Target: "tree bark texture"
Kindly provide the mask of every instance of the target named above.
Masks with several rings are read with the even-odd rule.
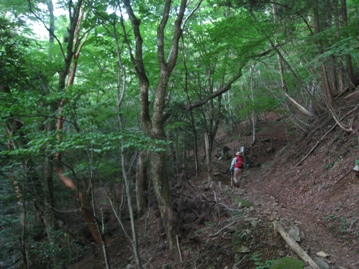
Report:
[[[193,142],[194,144],[194,150],[195,166],[196,176],[200,175],[199,174],[198,155],[198,151],[197,134],[195,122],[193,112],[191,109],[189,112],[189,116],[191,121],[191,125],[194,138]],[[187,102],[187,106],[191,107],[191,100],[188,93],[188,71],[185,59],[185,57],[184,56],[183,63],[185,67],[185,90]],[[186,160],[184,155],[183,163],[185,163],[185,159]],[[186,151],[186,149],[184,149],[184,154],[185,155]],[[184,138],[184,142],[186,139],[186,135]],[[184,45],[183,48],[184,50]]]
[[[331,85],[329,80],[328,69],[326,63],[322,63],[320,73],[322,85],[322,91],[327,103],[331,106],[335,106],[335,103],[332,92]],[[320,34],[322,30],[323,26],[322,27],[321,22],[323,22],[321,15],[321,5],[324,4],[317,0],[315,0],[314,3],[313,7],[314,11],[314,24],[315,34]],[[323,40],[319,39],[317,43],[318,51],[319,54],[323,54],[324,52]]]
[[[349,88],[353,86],[354,79],[354,75],[352,63],[352,59],[350,54],[346,54],[345,56],[346,62],[346,71],[348,75],[349,84]],[[346,0],[341,0],[340,7],[342,22],[342,23],[344,27],[348,27],[348,26],[347,5]],[[347,34],[344,30],[343,36],[346,38],[349,36],[348,33]]]
[[[149,162],[148,159],[147,152],[141,152],[139,156],[138,157],[137,164],[136,185],[136,192],[137,210],[139,214],[143,214],[146,210],[148,201],[146,196],[145,193],[147,190],[147,170]]]
[[[206,160],[206,164],[207,174],[208,182],[209,184],[212,180],[211,169],[211,164],[210,166],[211,161],[210,150],[210,144],[209,139],[210,141],[209,134],[207,132],[204,134],[205,148]]]
[[[187,2],[186,0],[182,0],[177,11],[177,17],[174,26],[172,41],[167,60],[165,57],[165,48],[164,44],[165,36],[165,28],[168,22],[172,1],[166,0],[164,4],[162,18],[157,29],[157,54],[160,70],[159,79],[154,96],[152,118],[150,114],[149,103],[149,80],[146,73],[143,57],[143,42],[140,30],[140,21],[134,14],[130,0],[124,0],[127,13],[131,21],[136,42],[135,45],[135,55],[130,54],[140,83],[141,120],[143,128],[149,137],[154,139],[165,140],[164,123],[163,115],[164,111],[165,98],[168,87],[168,81],[172,71],[177,61],[179,40],[182,33],[182,24]],[[151,165],[151,172],[153,184],[161,216],[166,233],[171,255],[176,261],[179,261],[179,254],[177,250],[176,231],[177,216],[173,210],[172,205],[172,198],[166,173],[166,159],[165,152],[152,152],[150,161]],[[130,52],[132,52],[131,45],[125,36]]]
[[[168,180],[166,176],[166,156],[165,152],[153,152],[151,155],[151,172],[154,189],[156,194],[157,200],[161,215],[162,220],[166,233],[168,241],[169,246],[168,246],[172,257],[176,258],[178,255],[176,242],[176,238],[178,218],[172,207],[172,197],[170,189]]]
[[[314,269],[320,269],[319,267],[310,257],[300,246],[295,240],[291,238],[287,232],[285,232],[283,227],[276,221],[274,221],[273,224],[275,231],[275,232],[279,232],[282,237],[287,243],[290,247],[303,261],[307,263]]]

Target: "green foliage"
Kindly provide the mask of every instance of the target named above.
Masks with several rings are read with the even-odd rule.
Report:
[[[16,195],[11,193],[6,193],[1,195],[0,196],[0,203],[7,204],[13,202],[15,202],[17,199]]]
[[[333,168],[334,164],[335,163],[329,162],[325,164],[324,163],[324,168],[325,170],[329,170]]]
[[[0,236],[2,239],[0,244],[1,248],[0,255],[0,260],[3,261],[7,260],[12,250],[13,250],[19,247],[18,242],[19,244],[19,237],[16,235],[21,233],[20,224],[20,220],[18,216],[18,214],[13,214],[15,213],[10,214],[7,211],[7,215],[0,218],[0,224],[1,228],[0,232]],[[2,215],[5,212],[1,212]],[[1,205],[4,206],[4,204]]]
[[[356,218],[348,219],[350,218],[341,217],[335,214],[336,213],[331,213],[323,218],[324,221],[328,223],[327,225],[331,231],[337,233],[344,234],[352,232],[356,233],[356,228],[355,224],[357,220]],[[341,209],[341,208],[337,210],[338,211],[342,210]]]
[[[233,197],[232,195],[231,200],[236,203],[241,204],[242,207],[244,207],[248,208],[254,205],[253,204],[253,203],[249,201],[247,201],[243,199],[237,197]]]
[[[324,221],[326,222],[332,219],[335,219],[336,217],[337,216],[333,213],[324,217]]]
[[[54,238],[53,242],[47,242],[46,240],[39,242],[33,242],[37,247],[30,250],[30,255],[34,257],[37,265],[43,268],[51,268],[62,267],[68,265],[72,263],[81,257],[90,250],[89,246],[85,246],[77,244],[74,238],[70,237],[70,235],[60,230],[58,230],[53,233]]]
[[[110,151],[117,150],[121,147],[121,143],[124,148],[134,148],[142,150],[148,150],[156,152],[165,151],[166,147],[170,142],[161,140],[152,139],[144,135],[144,133],[137,130],[128,130],[128,132],[114,132],[107,134],[96,132],[79,133],[71,134],[64,132],[39,132],[28,137],[29,141],[26,148],[21,148],[10,150],[5,150],[0,153],[2,155],[20,156],[25,155],[31,156],[43,154],[44,150],[49,150],[48,154],[54,154],[58,152],[64,152],[72,150],[84,150],[96,153],[104,153]],[[60,134],[62,135],[62,139],[60,142],[55,135]],[[16,140],[17,136],[12,138]]]
[[[173,140],[178,154],[193,149],[195,139],[202,141],[203,133],[213,131],[216,119],[232,124],[248,118],[253,112],[259,114],[274,111],[284,114],[288,106],[281,83],[281,74],[286,85],[286,92],[307,108],[312,99],[321,99],[320,65],[332,58],[343,72],[347,56],[352,56],[353,66],[357,69],[359,56],[357,1],[348,1],[348,24],[341,23],[341,18],[333,12],[331,24],[327,22],[328,14],[320,13],[325,29],[316,34],[305,19],[313,16],[313,7],[309,1],[286,1],[286,5],[277,5],[277,14],[273,14],[273,6],[266,2],[246,1],[213,1],[204,3],[188,20],[183,32],[181,48],[176,67],[170,79],[171,86],[166,94],[165,117],[167,141],[151,139],[140,130],[140,90],[131,57],[135,55],[135,50],[129,51],[124,43],[125,36],[117,14],[112,3],[99,2],[94,6],[84,6],[87,12],[82,27],[89,35],[77,60],[77,70],[75,84],[59,92],[59,71],[63,69],[64,61],[60,45],[28,38],[32,34],[25,26],[24,19],[34,19],[33,15],[26,17],[29,6],[22,0],[0,1],[0,7],[14,22],[0,17],[0,121],[3,127],[11,127],[14,122],[21,122],[22,127],[9,135],[1,134],[0,156],[1,166],[0,175],[2,180],[10,175],[20,178],[26,193],[35,190],[22,176],[30,172],[22,170],[32,161],[34,170],[41,171],[38,177],[43,180],[44,156],[51,156],[59,152],[64,153],[68,165],[77,176],[96,171],[99,177],[112,181],[118,171],[118,152],[124,147],[128,160],[136,150],[165,151]],[[154,93],[159,77],[157,28],[161,18],[163,0],[148,1],[133,1],[134,10],[141,22],[145,71],[150,83],[149,102],[153,104]],[[44,244],[36,244],[38,257],[49,257],[53,254],[62,258],[57,265],[74,260],[62,252],[66,246],[77,252],[75,244],[60,241],[64,234],[57,234],[56,243],[47,248]],[[221,98],[212,99],[192,112],[197,138],[193,132],[191,115],[184,109],[187,104],[204,98],[221,88],[236,75],[241,76]],[[172,42],[170,38],[177,9],[174,2],[165,32],[164,52],[167,59]],[[16,213],[15,198],[12,187],[2,187],[0,203]],[[324,219],[338,231],[346,232],[353,222],[333,214]],[[65,14],[55,17],[55,33],[61,43],[69,23]],[[38,16],[48,23],[46,6],[36,1],[31,3]],[[64,104],[61,112],[65,119],[64,128],[58,132],[54,130],[60,102]],[[1,223],[1,227],[19,227],[18,217],[15,213]],[[258,253],[252,256],[258,268],[269,268],[272,261],[263,261]],[[124,18],[126,37],[132,46],[134,42],[129,20]],[[118,112],[117,99],[125,83],[125,98]],[[282,61],[283,75],[279,71],[278,56],[274,44],[286,61]],[[242,233],[234,235],[233,244],[238,244],[247,236]],[[240,203],[244,207],[253,206],[250,202],[232,197],[233,202]],[[8,138],[17,146],[9,151],[5,142]],[[123,129],[119,130],[117,117],[120,112],[123,119]],[[324,169],[332,169],[333,163],[323,164]],[[323,45],[323,53],[317,52],[320,41]],[[120,59],[117,54],[116,41],[120,45]],[[60,3],[60,7],[67,11],[67,3]],[[31,198],[24,195],[26,206]],[[189,3],[188,10],[192,10],[195,3]],[[57,189],[55,195],[62,196],[61,190]],[[122,68],[118,77],[120,64]]]
[[[244,230],[236,230],[234,234],[233,234],[231,238],[232,244],[234,247],[235,248],[241,246],[243,242],[247,241],[250,237],[248,233]]]
[[[0,246],[1,250],[0,253],[0,261],[7,261],[11,255],[16,255],[17,250],[20,246],[19,245],[21,232],[20,219],[18,200],[15,194],[13,185],[7,172],[8,165],[7,161],[0,159],[1,162],[0,173],[0,228]]]
[[[270,269],[274,262],[273,260],[267,260],[263,261],[262,257],[261,259],[262,254],[260,252],[256,252],[252,255],[251,260],[254,261],[255,267],[257,269]]]
[[[238,10],[237,14],[232,15],[224,18],[213,24],[211,28],[208,30],[209,34],[213,40],[217,42],[215,44],[218,46],[215,48],[214,53],[225,52],[230,50],[240,59],[247,59],[255,54],[255,52],[263,48],[265,38],[258,32],[258,28],[256,24],[253,20],[251,16],[244,10]],[[241,31],[237,32],[239,28]],[[229,61],[227,64],[231,64]]]
[[[31,76],[30,68],[27,62],[25,61],[24,56],[26,49],[30,44],[29,40],[20,36],[16,31],[18,30],[18,25],[10,22],[4,18],[0,18],[0,86],[0,92],[8,91],[12,88],[22,89],[28,89],[31,84]]]
[[[272,267],[271,265],[270,269],[302,269],[305,265],[306,264],[302,261],[292,257],[284,257],[282,258],[274,261]]]
[[[195,234],[198,235],[204,234],[206,230],[207,229],[202,228],[200,229],[195,230]]]

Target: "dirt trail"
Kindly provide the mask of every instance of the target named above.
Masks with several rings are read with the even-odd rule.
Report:
[[[280,220],[286,222],[289,227],[296,225],[303,234],[304,239],[301,243],[301,247],[308,252],[308,253],[312,258],[316,257],[316,253],[323,251],[331,256],[325,260],[331,267],[329,268],[349,268],[349,265],[359,261],[357,253],[354,249],[348,246],[336,236],[329,232],[324,225],[320,215],[313,212],[308,208],[293,207],[280,199],[276,198],[276,194],[269,191],[263,187],[264,182],[259,183],[255,177],[252,181],[247,181],[244,186],[245,192],[243,198],[260,205],[260,209],[262,216],[267,216],[271,220]]]
[[[243,198],[253,202],[257,205],[258,214],[262,214],[262,217],[266,217],[271,221],[275,219],[280,220],[286,223],[288,228],[292,226],[297,226],[303,235],[304,240],[301,243],[302,248],[307,251],[312,258],[316,257],[316,253],[322,251],[328,254],[328,258],[321,258],[332,268],[359,268],[359,256],[358,233],[350,234],[355,223],[355,217],[351,227],[348,227],[349,224],[345,222],[344,218],[336,217],[337,222],[330,222],[330,217],[342,210],[337,208],[332,214],[329,214],[331,206],[328,199],[333,199],[336,201],[342,201],[345,205],[345,192],[337,190],[338,199],[334,199],[331,191],[327,191],[329,195],[313,195],[308,199],[302,187],[308,185],[307,180],[293,185],[293,178],[289,177],[284,172],[262,173],[257,169],[248,169],[242,186],[245,191],[243,194]],[[351,183],[347,180],[346,184],[352,184],[353,190],[357,191],[359,186],[359,180],[350,175],[354,182]],[[356,210],[346,207],[346,211],[355,214]],[[338,232],[340,226],[343,226],[341,232]],[[354,206],[353,202],[350,206]]]
[[[355,161],[359,159],[358,137],[354,134],[347,134],[338,128],[334,128],[329,124],[318,123],[318,128],[311,133],[295,136],[296,132],[292,132],[282,119],[272,115],[265,121],[259,122],[256,144],[252,145],[251,136],[241,136],[241,140],[226,143],[225,136],[222,143],[233,149],[243,145],[247,148],[247,161],[252,166],[245,170],[246,175],[242,186],[245,191],[242,196],[256,204],[257,214],[271,221],[279,219],[286,223],[288,227],[296,225],[304,235],[304,239],[300,244],[313,259],[318,251],[323,251],[331,256],[322,259],[332,268],[359,268],[359,179],[352,171]],[[325,139],[319,140],[328,130],[332,130],[326,135]],[[316,145],[315,150],[309,151]],[[296,165],[302,160],[301,165]]]

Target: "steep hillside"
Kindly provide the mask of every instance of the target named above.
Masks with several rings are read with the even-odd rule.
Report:
[[[344,132],[335,124],[334,120],[328,120],[328,117],[324,117],[316,123],[317,127],[310,133],[298,138],[277,153],[274,159],[263,165],[259,175],[252,178],[245,183],[245,188],[249,193],[269,197],[275,201],[279,216],[293,219],[299,222],[298,226],[305,233],[307,246],[313,251],[324,251],[332,256],[327,260],[333,262],[332,268],[359,268],[359,248],[358,244],[359,228],[358,222],[359,214],[358,202],[359,198],[359,178],[353,170],[356,162],[359,158],[359,147],[358,132],[359,124],[355,119],[359,109],[351,110],[358,107],[349,104],[347,108],[348,116],[342,121],[351,126],[355,132],[349,133]]]
[[[217,149],[230,148],[229,156],[241,146],[246,146],[246,162],[249,166],[243,172],[243,181],[239,189],[230,186],[230,176],[227,172],[232,157],[218,159],[214,161],[213,176],[215,180],[209,185],[207,181],[207,175],[193,176],[190,170],[178,176],[172,187],[175,207],[180,217],[178,240],[178,249],[181,254],[181,263],[176,263],[168,257],[165,234],[152,192],[149,193],[150,205],[148,212],[137,220],[139,237],[139,246],[143,268],[267,268],[280,261],[287,262],[288,257],[299,260],[289,262],[293,264],[301,260],[295,251],[274,231],[273,220],[278,223],[295,238],[302,249],[323,268],[359,268],[359,206],[359,178],[353,170],[355,162],[359,159],[359,143],[358,132],[359,128],[357,100],[353,104],[347,103],[342,111],[343,123],[353,128],[353,132],[347,133],[338,127],[329,115],[322,115],[309,133],[298,131],[288,119],[272,113],[258,122],[256,143],[252,144],[252,136],[242,125],[236,133],[229,134],[221,133],[217,138]],[[130,247],[124,235],[117,232],[112,234],[108,248],[109,268],[135,268],[134,258]],[[78,263],[67,268],[105,268],[101,250],[94,246],[94,252]],[[107,225],[115,230],[118,223],[108,210]],[[302,264],[292,268],[303,268]],[[285,266],[275,268],[290,268]]]

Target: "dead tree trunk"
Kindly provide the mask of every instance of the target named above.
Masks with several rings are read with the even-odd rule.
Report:
[[[275,232],[279,232],[282,237],[293,251],[306,263],[307,263],[314,269],[320,269],[319,267],[310,257],[300,246],[299,244],[286,233],[281,225],[276,221],[274,221],[273,224]]]

